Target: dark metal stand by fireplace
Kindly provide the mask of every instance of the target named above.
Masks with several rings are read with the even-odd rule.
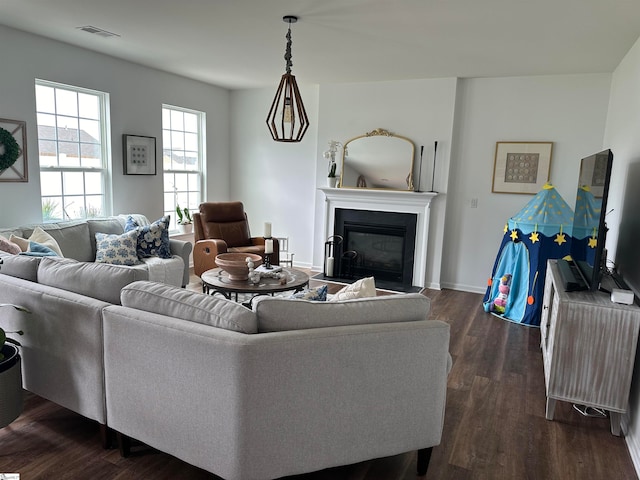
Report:
[[[400,289],[405,291],[412,286],[415,249],[417,214],[347,209],[339,209],[335,209],[334,234],[342,237],[343,241],[335,255],[334,276],[348,280],[374,276],[376,280],[376,285],[382,288]]]

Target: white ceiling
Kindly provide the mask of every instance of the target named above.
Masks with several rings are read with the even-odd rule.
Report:
[[[26,0],[2,0],[1,24],[228,88],[275,86],[285,69],[284,53],[287,24],[281,20],[284,15],[297,15],[301,19],[292,26],[293,46],[293,72],[300,83],[352,82],[445,77],[480,77],[612,72],[640,35],[640,0]],[[115,33],[121,37],[104,38],[86,33],[75,28],[90,25]]]

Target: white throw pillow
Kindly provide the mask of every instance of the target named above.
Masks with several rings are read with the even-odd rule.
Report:
[[[35,242],[49,248],[55,252],[58,256],[62,257],[64,256],[58,243],[54,238],[40,227],[35,227],[31,236],[27,239],[11,235],[9,240],[19,246],[23,252],[29,251],[29,242]]]
[[[330,298],[329,302],[334,302],[360,298],[375,297],[376,295],[375,281],[374,277],[366,277],[344,287]]]

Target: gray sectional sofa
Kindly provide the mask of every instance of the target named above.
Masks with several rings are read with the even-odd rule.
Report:
[[[150,224],[147,218],[139,214],[130,214],[111,217],[72,221],[66,221],[0,228],[0,235],[8,239],[13,235],[27,239],[32,235],[36,227],[40,227],[57,242],[64,258],[82,262],[93,263],[96,258],[96,233],[113,234],[123,234],[127,219],[130,215],[139,226],[146,226]],[[191,243],[170,239],[169,244],[172,258],[160,258],[156,256],[141,259],[141,264],[123,268],[134,271],[135,279],[157,281],[183,287],[189,282],[189,256],[193,247]],[[37,282],[37,274],[40,257],[13,255],[0,251],[0,258],[4,259],[4,273]],[[93,274],[99,277],[103,265],[97,263]],[[109,273],[113,269],[105,269]]]
[[[229,480],[267,480],[417,450],[421,452],[440,443],[443,428],[447,377],[452,362],[448,352],[449,324],[428,320],[429,299],[419,294],[384,296],[335,302],[314,302],[263,296],[255,299],[251,310],[227,300],[147,282],[136,282],[122,289],[122,306],[110,306],[104,310],[105,379],[107,422],[111,428]]]
[[[449,327],[445,322],[427,320],[430,300],[418,294],[388,296],[326,303],[268,297],[255,298],[252,310],[225,299],[150,281],[130,282],[114,274],[122,283],[118,300],[93,294],[64,288],[3,274],[0,266],[0,301],[21,304],[33,311],[29,316],[15,311],[4,311],[3,328],[21,330],[24,388],[100,423],[106,444],[108,429],[117,431],[124,447],[131,437],[229,480],[265,480],[417,450],[424,470],[429,448],[439,444],[443,428],[447,376],[452,363],[448,352]],[[43,257],[38,267],[38,278],[56,278],[55,269],[69,268],[66,262]],[[77,277],[77,285],[91,276],[60,274],[59,279]]]
[[[93,263],[96,255],[95,233],[122,234],[127,216],[33,225],[11,228],[0,228],[0,234],[8,239],[12,235],[29,239],[36,227],[40,227],[55,239],[65,258],[16,255],[0,251],[0,303],[13,303],[25,306],[34,313],[26,316],[17,312],[3,311],[2,326],[9,330],[25,330],[25,335],[20,337],[23,368],[23,386],[28,390],[96,421],[102,426],[103,442],[107,442],[104,376],[102,310],[110,305],[120,303],[120,292],[127,284],[140,280],[154,279],[179,286],[188,283],[188,258],[192,247],[190,243],[170,240],[172,258],[162,259],[153,256],[139,265],[127,266]],[[133,215],[140,226],[149,223],[142,215]]]

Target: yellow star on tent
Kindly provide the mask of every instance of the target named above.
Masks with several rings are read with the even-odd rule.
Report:
[[[507,233],[507,232],[509,229],[509,224],[505,223],[504,226],[504,230],[502,230],[503,233]]]
[[[539,233],[537,232],[532,232],[529,238],[532,243],[534,244],[539,241]]]
[[[518,234],[516,230],[514,228],[511,232],[510,236],[512,240],[513,241],[517,240],[518,236]]]
[[[593,237],[590,237],[588,242],[588,246],[591,248],[596,248],[597,244],[597,238]]]
[[[561,233],[557,234],[555,239],[554,242],[558,244],[560,246],[564,243],[566,242],[565,234]]]

